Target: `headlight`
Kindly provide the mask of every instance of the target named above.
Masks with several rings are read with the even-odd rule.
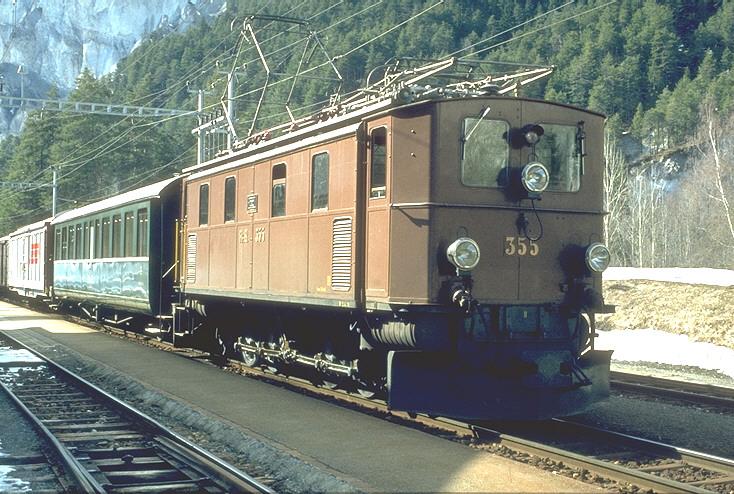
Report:
[[[469,237],[461,237],[452,243],[447,249],[447,257],[454,266],[462,270],[471,270],[478,264],[480,257],[480,250],[477,243]]]
[[[611,257],[609,250],[604,244],[598,243],[592,243],[586,250],[585,258],[587,267],[593,272],[602,272],[609,266]]]
[[[539,142],[540,138],[544,133],[544,129],[542,126],[535,124],[530,124],[524,126],[521,131],[525,140],[528,145],[533,146]]]
[[[549,183],[549,175],[548,171],[544,165],[538,162],[533,162],[526,165],[522,170],[521,179],[523,187],[529,192],[538,193],[543,192],[547,187]]]

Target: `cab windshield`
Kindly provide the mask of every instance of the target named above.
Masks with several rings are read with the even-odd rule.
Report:
[[[550,181],[547,190],[557,192],[575,192],[579,190],[580,184],[580,144],[577,137],[578,130],[576,126],[540,123],[545,132],[535,147],[536,159],[545,165],[549,171]]]
[[[507,167],[509,159],[509,146],[507,140],[510,125],[504,121],[476,118],[464,118],[462,164],[462,183],[467,186],[482,187],[499,187],[505,182],[504,175],[507,171]]]
[[[462,155],[461,176],[462,182],[465,186],[499,188],[506,186],[509,160],[510,146],[508,142],[510,127],[508,122],[477,117],[464,118],[462,138]],[[547,190],[554,192],[575,192],[579,190],[581,162],[578,130],[575,125],[565,125],[541,123],[544,133],[535,147],[531,161],[541,161],[550,172],[550,181]]]

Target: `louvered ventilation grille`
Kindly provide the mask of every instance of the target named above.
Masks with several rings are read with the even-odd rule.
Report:
[[[332,255],[331,288],[336,291],[349,291],[351,287],[352,247],[352,217],[334,218],[333,226]]]
[[[195,283],[196,279],[196,270],[197,236],[195,233],[187,235],[186,267],[186,283]]]

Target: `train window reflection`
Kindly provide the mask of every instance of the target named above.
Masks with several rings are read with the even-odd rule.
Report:
[[[547,190],[558,192],[577,192],[580,187],[580,168],[581,158],[579,154],[577,143],[577,125],[563,125],[542,123],[545,132],[535,147],[535,152],[538,160],[546,166],[550,173],[550,180]]]
[[[467,186],[486,187],[501,187],[505,180],[504,174],[507,173],[509,158],[509,146],[507,140],[507,136],[509,132],[509,124],[503,121],[472,117],[464,119],[462,142],[462,183]]]

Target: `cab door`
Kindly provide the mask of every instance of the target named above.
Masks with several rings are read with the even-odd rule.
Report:
[[[371,301],[375,302],[387,299],[389,282],[389,239],[390,223],[389,207],[391,192],[390,188],[391,172],[391,142],[390,119],[386,118],[370,122],[367,126],[366,145],[367,143],[366,162],[365,199],[366,203],[365,210],[365,296],[368,306]]]

